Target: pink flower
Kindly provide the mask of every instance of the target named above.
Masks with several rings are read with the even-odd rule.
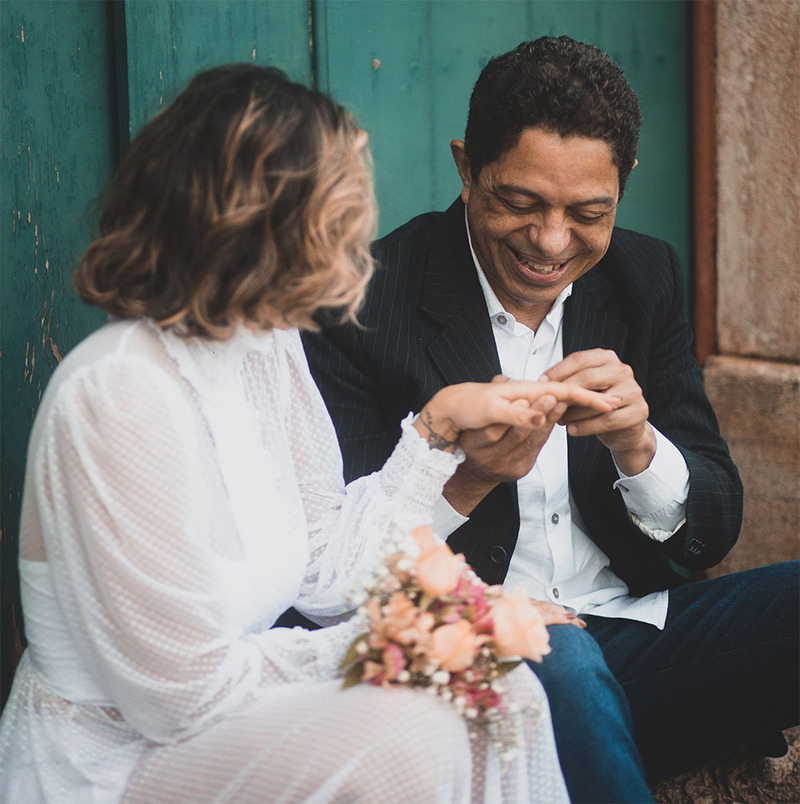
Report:
[[[389,643],[383,652],[383,665],[386,673],[386,677],[389,681],[396,680],[400,672],[406,668],[407,662],[405,655],[401,647],[393,643]]]
[[[432,547],[422,552],[416,561],[417,571],[417,581],[422,591],[434,598],[454,592],[459,582],[460,575],[465,565],[462,555],[455,556],[446,544],[440,544]]]
[[[498,658],[517,656],[540,662],[543,656],[550,652],[548,633],[541,614],[533,605],[522,589],[518,588],[510,595],[506,594],[494,601],[490,611],[494,624],[494,636],[493,641]]]
[[[441,668],[450,672],[458,672],[464,670],[472,664],[475,653],[481,642],[472,630],[468,621],[462,620],[451,624],[442,625],[433,631],[430,648],[429,655]]]

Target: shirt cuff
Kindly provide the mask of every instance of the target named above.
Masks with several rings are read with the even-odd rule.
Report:
[[[620,478],[613,484],[621,493],[631,519],[637,527],[650,537],[658,541],[663,541],[673,535],[684,522],[689,489],[689,472],[684,457],[675,445],[650,424],[656,438],[656,452],[648,468],[637,475],[627,476],[617,468]]]
[[[432,518],[432,530],[443,539],[447,539],[455,530],[470,520],[454,509],[443,495],[441,495],[434,503],[431,510]]]

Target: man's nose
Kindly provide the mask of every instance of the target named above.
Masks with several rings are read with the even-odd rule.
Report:
[[[535,222],[528,227],[528,236],[543,257],[561,257],[570,244],[571,235],[568,218],[564,213],[558,210],[548,210]]]

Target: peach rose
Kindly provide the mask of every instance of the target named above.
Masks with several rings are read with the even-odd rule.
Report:
[[[442,625],[433,631],[429,653],[430,658],[437,662],[441,668],[450,672],[458,672],[466,669],[472,664],[476,649],[480,646],[480,641],[467,621],[461,620],[452,624]]]
[[[494,634],[493,641],[497,656],[501,658],[519,656],[535,661],[541,661],[543,656],[550,652],[548,633],[541,614],[532,604],[530,600],[521,588],[517,588],[511,595],[506,594],[494,601],[491,610],[491,615],[494,622]]]
[[[442,544],[430,548],[421,553],[416,562],[418,583],[423,592],[433,597],[437,597],[454,592],[458,584],[460,576],[465,565],[462,555],[455,556],[446,544]]]
[[[418,613],[418,610],[410,598],[403,591],[396,591],[391,595],[386,608],[385,618],[398,628],[403,628],[407,627],[413,623]]]
[[[411,534],[420,549],[421,553],[434,547],[436,543],[433,532],[430,526],[424,525],[412,530]]]

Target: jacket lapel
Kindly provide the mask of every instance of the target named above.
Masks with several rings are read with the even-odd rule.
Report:
[[[500,364],[485,302],[472,259],[466,234],[463,203],[458,199],[443,215],[432,238],[429,252],[422,308],[424,313],[440,327],[440,332],[428,346],[428,352],[446,384],[470,381],[487,381],[500,372]]]
[[[597,348],[613,350],[622,358],[628,335],[628,326],[619,316],[614,307],[613,285],[604,266],[609,259],[607,255],[597,266],[575,282],[572,293],[565,305],[563,341],[565,356],[574,352]],[[609,454],[596,437],[568,438],[568,461],[571,489],[576,490],[588,487],[585,478],[593,476],[597,460]],[[581,501],[576,492],[576,499],[580,506]]]

